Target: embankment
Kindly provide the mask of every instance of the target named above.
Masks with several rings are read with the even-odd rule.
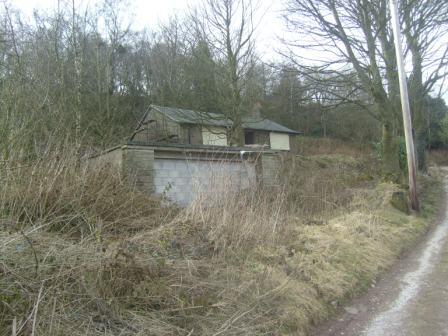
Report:
[[[425,232],[436,213],[442,189],[436,173],[421,179],[422,211],[420,215],[408,214],[393,207],[390,201],[401,194],[398,186],[379,182],[375,174],[375,162],[368,158],[325,155],[297,159],[291,162],[284,185],[275,189],[253,190],[236,195],[230,192],[212,206],[209,199],[206,207],[199,201],[186,209],[164,208],[157,201],[128,191],[121,177],[112,171],[88,172],[62,157],[44,159],[29,168],[4,170],[5,187],[1,196],[0,267],[0,335],[106,335],[305,335],[311,326],[330,315],[339,304],[364,290]]]

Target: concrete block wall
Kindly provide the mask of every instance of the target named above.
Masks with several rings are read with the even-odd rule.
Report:
[[[243,189],[256,185],[255,163],[236,161],[229,161],[209,160],[205,158],[192,160],[185,157],[171,158],[156,158],[154,166],[155,170],[154,181],[156,194],[162,194],[171,200],[181,205],[188,205],[198,197],[209,199],[222,195],[226,193]]]
[[[265,186],[275,186],[279,185],[280,181],[280,176],[282,165],[282,159],[280,154],[274,153],[263,153],[260,157],[258,161],[258,171],[260,183]]]
[[[187,194],[192,190],[189,188],[190,182],[188,179],[188,168],[184,160],[166,159],[156,159],[155,164],[154,189],[155,193],[159,195],[165,195],[173,201],[182,205],[188,204],[191,197]]]
[[[122,157],[123,167],[123,172],[129,180],[132,187],[139,191],[149,195],[154,194],[154,150],[149,148],[128,147],[123,149]]]
[[[94,162],[111,163],[119,167],[121,171],[128,179],[132,187],[139,191],[149,195],[157,194],[162,195],[181,205],[188,205],[199,195],[203,197],[214,197],[222,193],[244,189],[257,185],[276,186],[280,184],[280,177],[282,166],[282,155],[274,152],[254,153],[248,155],[242,162],[239,152],[224,154],[219,151],[205,152],[196,152],[189,149],[163,148],[144,146],[123,146],[115,149],[97,158]]]

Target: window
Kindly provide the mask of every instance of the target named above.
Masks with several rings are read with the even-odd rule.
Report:
[[[244,136],[245,134],[245,144],[248,145],[255,144],[255,133],[252,131],[245,131]]]

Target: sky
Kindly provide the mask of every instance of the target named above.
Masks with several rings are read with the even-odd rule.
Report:
[[[133,18],[131,27],[135,30],[140,30],[157,26],[160,23],[168,20],[172,15],[181,14],[186,11],[191,7],[198,6],[202,0],[126,0],[129,4],[129,13]],[[259,19],[254,21],[259,22],[256,33],[257,37],[257,49],[264,57],[265,61],[280,59],[275,50],[282,48],[278,38],[283,36],[285,31],[283,22],[281,18],[282,0],[260,0],[260,7],[258,11]],[[57,0],[9,0],[14,7],[20,9],[26,16],[31,17],[34,9],[42,11],[51,10],[57,7]],[[76,0],[75,4],[83,8],[86,6],[93,8],[99,0]],[[67,2],[71,3],[71,0],[62,0]]]
[[[256,33],[256,49],[262,60],[266,62],[283,60],[277,52],[277,50],[285,49],[279,39],[287,37],[286,25],[281,18],[282,6],[285,0],[259,0],[259,8],[257,11],[259,18],[253,21],[258,22]],[[191,7],[199,6],[202,0],[122,0],[129,4],[127,7],[132,23],[131,28],[135,30],[141,30],[145,28],[152,30],[160,23],[167,21],[170,17],[176,14],[181,15]],[[26,16],[31,17],[34,9],[41,11],[52,10],[57,7],[58,0],[9,0],[13,7],[20,9]],[[78,11],[82,10],[87,7],[93,9],[100,0],[74,0]],[[307,50],[302,50],[300,55],[304,56],[308,52],[311,58],[321,58],[323,55]],[[444,99],[448,102],[448,90],[445,90]],[[448,36],[446,36],[442,43],[448,43]],[[72,0],[59,0],[70,4]]]

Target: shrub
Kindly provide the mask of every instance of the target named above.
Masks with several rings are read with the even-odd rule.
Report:
[[[128,228],[134,224],[138,224],[138,220],[152,215],[161,210],[160,203],[157,199],[151,198],[132,191],[125,179],[115,167],[109,166],[103,166],[93,169],[83,162],[78,162],[76,153],[71,149],[45,151],[39,159],[25,161],[9,160],[2,168],[0,177],[4,181],[0,196],[0,213],[6,218],[4,222],[13,230],[19,230],[27,226],[45,225],[54,230],[88,235],[98,231],[107,230],[120,230]]]

